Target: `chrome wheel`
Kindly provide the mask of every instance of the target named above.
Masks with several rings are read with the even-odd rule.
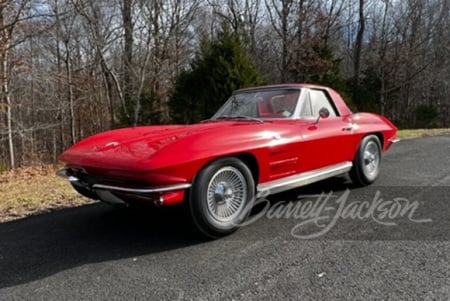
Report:
[[[353,162],[353,166],[350,172],[350,176],[354,184],[358,186],[363,186],[368,185],[372,183],[376,180],[378,176],[380,171],[381,159],[381,149],[382,151],[380,140],[377,135],[368,135],[363,138],[360,143]]]
[[[247,184],[244,176],[238,169],[228,166],[220,169],[213,175],[207,187],[207,207],[209,212],[213,218],[220,222],[227,222],[232,220],[241,213],[244,208],[247,198]]]
[[[369,141],[365,146],[363,154],[363,166],[364,174],[370,179],[376,177],[378,173],[380,160],[380,152],[378,144],[373,141]]]
[[[224,157],[211,162],[201,169],[196,176],[190,191],[189,201],[185,203],[190,219],[197,230],[203,235],[210,238],[217,238],[231,233],[240,228],[249,215],[254,203],[255,190],[255,183],[252,172],[246,164],[241,160],[235,157]]]

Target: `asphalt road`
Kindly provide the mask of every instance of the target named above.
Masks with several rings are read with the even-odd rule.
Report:
[[[337,299],[358,300],[450,300],[450,294],[450,135],[402,141],[394,146],[384,157],[380,179],[370,187],[356,188],[344,177],[329,180],[304,188],[273,196],[266,202],[259,205],[252,216],[252,223],[231,236],[215,241],[200,241],[187,227],[179,208],[118,211],[103,204],[95,204],[32,217],[0,225],[0,300],[220,300],[333,300]]]

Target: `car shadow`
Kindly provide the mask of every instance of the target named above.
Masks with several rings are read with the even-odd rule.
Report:
[[[187,225],[181,207],[155,208],[146,208],[142,210],[116,209],[102,203],[96,203],[89,205],[52,212],[6,223],[0,225],[0,288],[12,286],[43,278],[58,272],[85,264],[132,257],[180,248],[204,242]]]

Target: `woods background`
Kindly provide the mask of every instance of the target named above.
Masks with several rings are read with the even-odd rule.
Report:
[[[208,113],[204,108],[214,111],[226,96],[216,93],[223,83],[212,72],[223,75],[241,73],[241,78],[251,75],[254,81],[236,81],[228,85],[227,89],[259,83],[310,82],[330,85],[343,94],[354,110],[379,112],[391,119],[400,127],[450,127],[450,0],[207,0],[0,0],[0,170],[44,162],[56,162],[59,153],[82,138],[107,129],[129,125],[195,121]],[[199,89],[214,90],[198,105],[195,97],[188,97],[189,91],[195,96]],[[233,60],[246,67],[233,69],[229,62],[229,52]],[[176,113],[184,110],[193,113],[184,117]],[[199,68],[204,73],[194,73]]]

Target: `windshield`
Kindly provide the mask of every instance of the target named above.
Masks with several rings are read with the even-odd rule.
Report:
[[[296,109],[300,92],[300,89],[280,89],[276,90],[264,90],[244,91],[233,95],[218,111],[211,119],[232,119],[230,118],[251,119],[280,118],[292,118]]]

